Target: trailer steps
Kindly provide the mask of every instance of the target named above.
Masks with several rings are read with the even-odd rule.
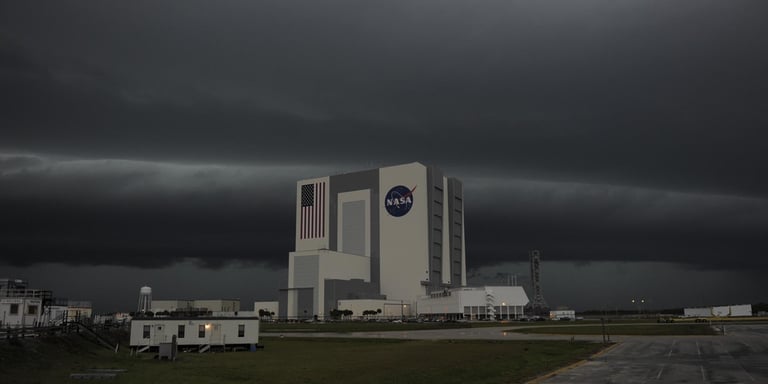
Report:
[[[203,353],[209,350],[210,350],[211,346],[210,344],[205,344],[207,345],[202,345],[198,351],[199,353]]]

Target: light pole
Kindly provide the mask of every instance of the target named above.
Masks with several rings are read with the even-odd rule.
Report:
[[[632,304],[636,305],[636,306],[638,317],[641,315],[642,311],[642,306],[645,302],[645,299],[643,298],[632,298],[631,300]]]
[[[502,302],[502,319],[504,319],[505,312],[506,308],[506,303],[504,302]],[[506,315],[507,321],[508,319],[508,309]]]

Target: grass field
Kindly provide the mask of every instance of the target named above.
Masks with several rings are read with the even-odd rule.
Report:
[[[713,335],[717,333],[707,324],[625,324],[614,325],[606,325],[606,332],[611,335]],[[547,326],[526,328],[509,330],[510,332],[527,333],[552,334],[579,335],[601,335],[603,330],[601,325],[587,325],[585,326]]]
[[[83,382],[68,378],[70,373],[86,372],[91,368],[128,369],[110,382],[121,383],[233,383],[256,382],[285,383],[420,383],[429,382],[452,383],[518,383],[587,357],[601,349],[603,345],[581,342],[537,341],[421,341],[366,339],[317,339],[266,337],[261,340],[266,349],[255,352],[182,353],[176,362],[159,361],[152,359],[153,354],[142,354],[137,358],[129,356],[125,347],[117,354],[97,347],[75,335],[57,338],[26,340],[22,343],[0,342],[0,374],[3,383],[52,383]]]
[[[349,333],[352,332],[375,332],[398,331],[461,328],[493,327],[506,326],[519,323],[501,322],[435,322],[413,323],[371,322],[332,322],[322,323],[318,322],[312,323],[271,323],[265,322],[260,324],[262,332],[269,333],[315,332]]]

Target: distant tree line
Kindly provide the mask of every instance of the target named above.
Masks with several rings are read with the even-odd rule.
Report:
[[[275,314],[275,312],[272,312],[266,309],[259,309],[258,313],[259,315],[259,317],[265,317],[272,318]]]
[[[371,316],[381,314],[382,310],[381,309],[377,309],[375,310],[364,310],[362,314],[364,315],[362,316]]]
[[[337,309],[334,309],[330,311],[331,318],[338,319],[345,317],[348,317],[353,315],[353,311],[348,309],[341,310]]]

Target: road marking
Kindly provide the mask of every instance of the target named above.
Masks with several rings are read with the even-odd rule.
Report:
[[[702,365],[700,365],[700,368],[702,377],[702,381],[706,382],[707,381],[704,369]]]
[[[671,346],[671,348],[668,354],[667,355],[668,358],[670,358],[672,354],[675,344],[676,344],[676,340],[673,340],[673,342]]]
[[[725,351],[728,355],[743,371],[753,382],[756,381],[754,377],[749,373],[741,362],[733,356],[730,352],[722,343],[718,343]],[[746,343],[742,342],[739,343],[746,345],[751,349]]]
[[[662,374],[665,367],[666,366],[662,366],[662,367],[659,371],[656,377],[656,380],[660,380]]]
[[[701,353],[698,341],[696,341],[696,344],[698,356],[701,356]]]

